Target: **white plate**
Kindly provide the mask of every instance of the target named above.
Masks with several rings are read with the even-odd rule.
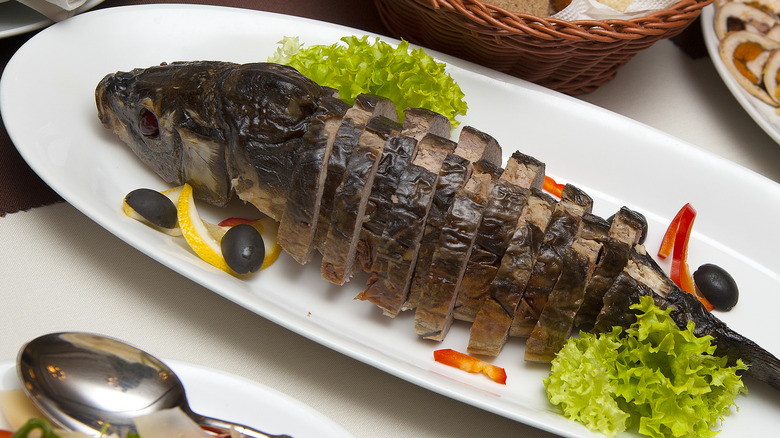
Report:
[[[106,73],[177,60],[214,59],[238,62],[264,61],[284,35],[298,35],[305,44],[332,43],[344,35],[364,33],[340,26],[274,14],[226,8],[160,5],[103,10],[86,13],[46,29],[23,46],[9,63],[0,84],[0,108],[11,139],[32,168],[65,199],[114,234],[165,265],[250,310],[315,341],[416,384],[483,409],[571,438],[591,436],[581,425],[564,419],[546,399],[542,382],[550,368],[523,363],[523,343],[513,339],[494,363],[507,369],[507,386],[433,362],[432,353],[437,348],[467,349],[468,326],[457,322],[443,344],[420,340],[414,335],[412,315],[404,314],[395,319],[385,318],[374,305],[352,299],[362,290],[366,277],[358,276],[344,287],[333,286],[320,279],[319,262],[301,268],[286,256],[270,268],[246,281],[219,272],[195,257],[179,239],[169,238],[124,216],[120,204],[125,194],[138,187],[166,188],[97,118],[93,95],[95,86]],[[736,330],[780,355],[780,338],[764,326],[775,320],[780,301],[780,257],[776,256],[780,235],[772,226],[780,217],[780,185],[656,130],[578,100],[432,51],[444,62],[464,90],[470,109],[463,121],[497,137],[507,155],[517,149],[545,161],[551,177],[574,183],[595,198],[594,213],[607,217],[625,204],[645,214],[649,222],[648,248],[655,252],[667,223],[681,206],[690,201],[699,211],[689,256],[694,267],[709,261],[727,268],[739,283],[743,295],[737,308],[722,317]],[[740,400],[741,411],[727,420],[722,438],[742,436],[752,431],[780,430],[780,395],[762,384],[750,381],[751,395]],[[205,215],[212,220],[226,217],[226,212],[204,208]],[[127,28],[135,29],[132,38],[126,37]]]
[[[297,438],[309,437],[348,438],[353,436],[331,420],[312,408],[286,395],[252,381],[220,371],[183,362],[166,360],[184,384],[190,404],[194,411],[200,414],[256,428],[266,432],[280,434],[285,433]],[[13,361],[1,361],[0,366],[0,390],[21,389]],[[0,412],[0,429],[10,427]]]
[[[25,5],[13,0],[0,0],[0,39],[9,37],[41,29],[53,23],[50,19]],[[85,4],[78,8],[76,12],[80,13],[88,10],[103,2],[105,0],[88,0]]]
[[[780,144],[780,117],[777,113],[777,108],[771,106],[750,94],[739,84],[727,69],[720,56],[719,49],[719,41],[714,29],[714,23],[715,9],[714,5],[709,5],[702,10],[701,17],[701,23],[705,44],[711,59],[724,83],[739,103],[753,120],[773,139]]]

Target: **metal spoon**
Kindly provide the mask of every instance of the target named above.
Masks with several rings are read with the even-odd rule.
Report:
[[[148,353],[115,339],[90,333],[65,333],[47,334],[31,341],[20,350],[17,363],[17,370],[25,392],[37,407],[52,421],[62,428],[97,436],[103,433],[117,433],[121,438],[136,431],[133,418],[167,408],[179,407],[206,431],[213,434],[229,433],[231,427],[244,436],[255,438],[289,438],[289,435],[273,435],[250,428],[197,414],[189,407],[183,385],[173,371],[161,361]]]

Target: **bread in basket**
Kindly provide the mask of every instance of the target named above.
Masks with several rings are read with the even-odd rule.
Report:
[[[682,0],[667,9],[641,17],[622,20],[588,20],[566,21],[544,16],[513,12],[481,0],[375,0],[380,17],[393,35],[415,44],[465,59],[564,93],[575,95],[590,92],[615,77],[617,70],[637,54],[659,40],[676,36],[698,17],[702,9],[713,0]]]

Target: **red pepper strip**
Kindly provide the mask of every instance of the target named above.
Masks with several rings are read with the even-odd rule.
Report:
[[[243,218],[235,217],[231,217],[221,221],[218,225],[222,227],[232,227],[241,224],[250,224],[256,221],[254,220]]]
[[[546,175],[543,185],[543,190],[544,190],[560,198],[562,194],[562,191],[566,184],[559,184],[552,178]]]
[[[13,432],[11,431],[4,430],[0,430],[0,438],[10,438],[13,434]]]
[[[496,382],[502,384],[506,384],[507,375],[504,369],[496,366],[474,357],[451,349],[442,349],[434,351],[434,357],[435,361],[472,373],[483,373]]]
[[[698,293],[688,267],[687,258],[689,240],[693,225],[694,220],[696,216],[696,211],[690,204],[686,204],[681,210],[678,227],[675,236],[670,277],[681,289],[696,296],[708,311],[711,311],[714,307],[709,301]]]
[[[658,256],[663,259],[666,259],[671,253],[675,242],[675,238],[679,227],[680,219],[684,211],[691,204],[687,204],[678,211],[676,215],[670,223],[667,229],[658,252]]]

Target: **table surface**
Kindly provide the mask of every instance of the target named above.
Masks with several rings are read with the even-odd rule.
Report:
[[[319,345],[226,300],[162,266],[118,239],[66,203],[59,202],[0,217],[0,310],[0,359],[14,359],[21,344],[42,333],[69,330],[96,331],[114,336],[144,347],[156,355],[218,369],[260,382],[308,404],[359,437],[411,436],[422,437],[480,436],[512,436],[543,437],[552,435],[428,391]],[[670,41],[664,40],[636,56],[612,81],[581,99],[639,121],[732,161],[780,183],[780,147],[742,110],[718,76],[709,58],[691,58]],[[258,2],[258,7],[347,24],[355,24],[322,8],[318,11],[300,9],[282,2]],[[367,8],[363,28],[381,33],[381,25]],[[133,3],[106,1],[101,7]]]

